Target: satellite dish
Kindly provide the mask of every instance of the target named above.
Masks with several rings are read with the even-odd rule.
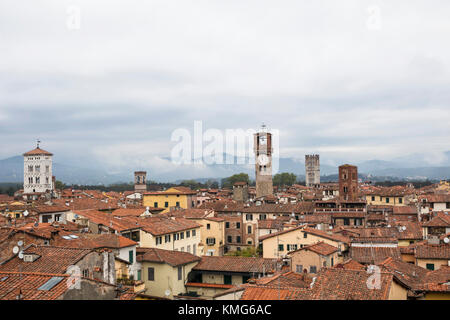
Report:
[[[406,230],[406,226],[402,226],[402,230]]]
[[[28,216],[29,213],[26,209],[23,213],[23,214],[25,217]]]
[[[165,291],[165,296],[170,296],[171,292],[169,289]]]
[[[19,240],[17,244],[18,244],[19,248],[21,246],[23,246],[23,241],[21,240]]]
[[[19,259],[23,259],[24,256],[23,251],[20,251],[18,255]]]
[[[447,245],[450,241],[450,239],[447,237],[446,238],[445,236],[444,241]]]
[[[20,249],[18,248],[20,247],[16,246],[13,248],[13,253],[16,254],[18,253]]]
[[[36,221],[34,225],[34,227],[38,227],[39,226],[39,222]]]

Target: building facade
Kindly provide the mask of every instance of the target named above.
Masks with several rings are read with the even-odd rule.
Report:
[[[254,150],[256,159],[255,160],[256,193],[257,198],[273,194],[272,167],[272,137],[271,133],[267,132],[266,128],[263,124],[261,131],[254,134]]]
[[[309,187],[319,187],[320,185],[320,160],[319,155],[313,154],[315,155],[305,155],[305,168],[306,186]]]
[[[36,149],[30,151],[23,154],[24,158],[24,194],[43,193],[53,190],[52,169],[52,158],[53,154],[40,148],[38,143]]]
[[[348,201],[356,201],[358,198],[358,171],[356,166],[346,164],[339,167],[339,195],[341,200]]]
[[[134,171],[135,181],[134,179],[135,185],[134,184],[135,192],[138,192],[143,193],[147,191],[146,178],[146,171],[136,171],[135,173]]]

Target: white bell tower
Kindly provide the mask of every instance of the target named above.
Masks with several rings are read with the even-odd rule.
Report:
[[[53,190],[52,171],[52,158],[53,154],[40,148],[40,142],[41,141],[37,140],[37,145],[36,149],[30,151],[23,154],[24,158],[24,194],[39,193],[44,193]]]

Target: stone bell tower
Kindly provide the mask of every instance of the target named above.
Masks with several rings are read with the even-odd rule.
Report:
[[[258,132],[254,134],[254,141],[255,163],[256,191],[256,198],[260,197],[274,194],[273,193],[272,168],[272,134],[268,132],[267,127],[263,124],[261,128]]]
[[[138,192],[143,193],[147,191],[146,178],[146,171],[137,171],[134,173],[135,177],[135,182],[134,180],[135,186],[135,192]]]
[[[309,187],[319,187],[320,185],[320,159],[318,154],[314,154],[312,155],[305,155],[305,166],[306,186]]]

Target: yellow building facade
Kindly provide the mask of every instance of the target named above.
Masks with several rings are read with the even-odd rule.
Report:
[[[143,198],[143,205],[147,207],[165,208],[164,209],[163,213],[170,211],[170,208],[178,208],[189,209],[194,207],[196,202],[196,192],[184,187],[173,187],[164,191],[156,192],[150,192],[144,193]]]

